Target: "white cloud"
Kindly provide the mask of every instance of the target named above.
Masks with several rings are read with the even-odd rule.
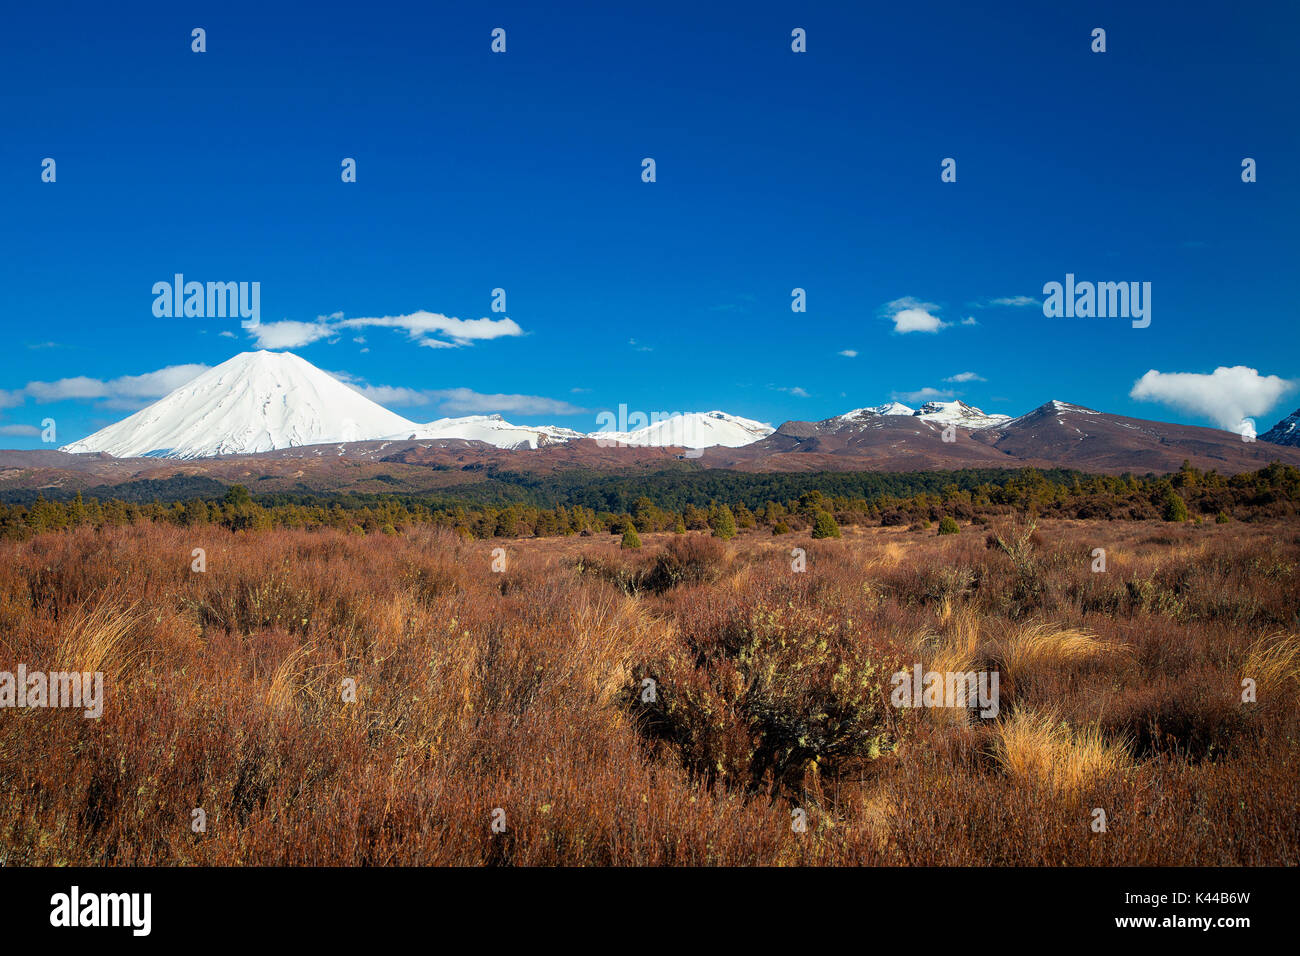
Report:
[[[21,390],[21,394],[32,397],[37,403],[48,403],[72,399],[101,400],[108,407],[128,407],[141,401],[159,398],[208,370],[208,366],[201,364],[188,364],[167,367],[137,376],[124,376],[108,380],[103,380],[82,376],[66,378],[51,382],[31,381]]]
[[[553,415],[563,415],[580,414],[586,410],[565,401],[536,396],[513,394],[488,394],[478,393],[466,388],[433,391],[429,393],[445,413],[471,414],[489,412]]]
[[[802,387],[796,386],[791,387],[771,385],[769,387],[777,391],[783,392],[792,395],[796,397],[805,398],[809,397],[809,393]]]
[[[945,382],[954,383],[979,382],[984,382],[988,380],[973,372],[968,371],[959,373],[944,379]]]
[[[333,335],[334,331],[326,324],[319,322],[286,321],[261,323],[248,331],[259,348],[276,350],[302,347],[319,340]]]
[[[434,404],[434,399],[430,391],[413,389],[405,387],[377,385],[353,385],[345,381],[358,392],[373,401],[386,406],[421,406]]]
[[[521,414],[562,415],[580,414],[586,410],[570,403],[541,396],[514,394],[484,394],[465,388],[441,389],[414,389],[409,387],[365,384],[347,373],[331,372],[333,376],[371,400],[388,407],[432,407],[447,415],[457,415],[511,412]]]
[[[475,319],[462,319],[421,310],[407,315],[348,319],[338,321],[338,327],[356,329],[369,327],[394,329],[405,331],[410,339],[420,345],[434,348],[467,346],[475,342],[524,335],[522,328],[509,317],[497,319],[486,317]],[[335,321],[332,315],[328,321]]]
[[[1217,367],[1213,373],[1164,373],[1151,369],[1137,381],[1130,392],[1130,397],[1138,400],[1155,401],[1210,419],[1224,429],[1235,429],[1244,418],[1261,415],[1269,411],[1296,383],[1274,376],[1262,376],[1256,369],[1243,366]]]
[[[996,306],[1026,307],[1040,304],[1040,300],[1028,296],[1020,295],[1015,296],[995,298],[991,300],[990,304]]]
[[[841,356],[849,358],[856,358],[859,353],[855,350],[849,349],[845,349],[837,353]]]
[[[259,348],[274,349],[297,348],[338,335],[343,329],[386,328],[405,332],[409,340],[421,346],[433,348],[453,348],[471,345],[475,342],[524,335],[523,329],[509,317],[499,318],[462,319],[421,310],[406,315],[345,319],[342,312],[336,312],[311,322],[289,320],[262,323],[247,331]],[[364,345],[367,341],[363,334],[351,337],[355,343]]]
[[[882,311],[894,322],[894,332],[901,334],[916,332],[935,333],[949,325],[934,314],[941,309],[933,303],[923,302],[911,297],[903,297],[887,304]]]
[[[965,326],[975,326],[979,324],[973,316],[969,316],[962,320],[961,324]]]
[[[0,435],[13,436],[37,436],[41,434],[41,430],[37,427],[32,425],[12,424],[0,425]]]
[[[954,396],[954,392],[950,390],[941,390],[930,387],[924,387],[914,391],[892,393],[891,397],[895,400],[911,403],[920,403],[937,400],[951,400]]]

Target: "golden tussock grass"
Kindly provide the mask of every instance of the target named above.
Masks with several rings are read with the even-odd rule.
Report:
[[[1074,729],[1057,713],[1021,710],[997,724],[994,755],[1001,769],[1015,781],[1071,794],[1103,782],[1133,765],[1124,743],[1107,741],[1096,724]]]
[[[1261,700],[1278,699],[1300,702],[1300,635],[1295,634],[1277,633],[1262,638],[1250,646],[1240,667],[1241,677],[1255,679],[1257,692]]]
[[[1126,653],[1127,649],[1123,645],[1098,639],[1094,634],[1079,628],[1064,628],[1046,623],[1034,623],[1017,628],[1006,638],[997,638],[992,641],[992,654],[999,663],[1006,679],[1021,680],[1043,669],[1072,664],[1097,658],[1104,655],[1116,655]]]

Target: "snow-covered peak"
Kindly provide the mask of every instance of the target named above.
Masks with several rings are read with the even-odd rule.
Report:
[[[852,423],[859,422],[878,416],[893,415],[910,416],[916,414],[915,410],[905,404],[895,401],[890,402],[877,406],[872,406],[856,409],[838,416],[836,420]]]
[[[61,450],[74,453],[103,452],[118,457],[158,456],[188,458],[261,452],[302,445],[369,440],[415,428],[414,423],[380,406],[332,376],[290,352],[244,352],[203,373],[151,405]]]
[[[1053,399],[1048,404],[1052,410],[1058,412],[1067,411],[1091,415],[1101,414],[1094,410],[1082,406]]]
[[[924,404],[915,413],[916,417],[926,421],[942,424],[951,424],[970,429],[978,429],[996,426],[1009,421],[1011,417],[1003,414],[987,414],[977,408],[960,401],[944,402],[932,401]]]
[[[750,444],[771,434],[775,430],[768,424],[715,410],[707,412],[695,412],[669,416],[642,427],[626,431],[601,430],[587,435],[603,445],[623,445],[690,448],[697,449],[717,446],[736,447]]]
[[[416,439],[420,440],[459,439],[481,441],[504,449],[535,448],[582,437],[582,433],[556,426],[527,426],[510,424],[499,414],[492,414],[439,419],[423,425],[413,425],[404,433],[397,433],[385,436],[392,440]]]
[[[951,424],[970,429],[993,427],[1009,420],[1009,415],[987,414],[979,409],[960,401],[943,402],[933,401],[923,404],[918,410],[896,401],[892,401],[885,404],[856,409],[821,423],[835,432],[855,426],[866,426],[884,416],[908,416],[940,424]]]

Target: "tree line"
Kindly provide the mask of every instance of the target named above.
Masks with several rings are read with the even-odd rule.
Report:
[[[777,534],[811,530],[815,537],[838,535],[840,527],[871,525],[925,527],[938,522],[943,533],[1013,511],[1047,517],[1118,520],[1223,521],[1294,516],[1300,509],[1300,469],[1275,463],[1257,472],[1226,476],[1185,465],[1168,476],[1110,476],[1044,472],[1029,467],[971,484],[975,472],[927,473],[924,483],[905,475],[896,486],[922,485],[926,490],[850,495],[813,487],[784,499],[770,498],[757,505],[751,495],[715,498],[699,505],[672,493],[661,499],[642,493],[618,509],[573,502],[545,506],[522,501],[496,504],[414,495],[252,495],[244,485],[229,485],[221,495],[165,503],[84,497],[80,492],[69,500],[48,500],[43,495],[28,503],[0,504],[0,535],[17,539],[48,531],[151,521],[186,526],[217,525],[236,531],[333,528],[359,534],[396,533],[418,524],[445,527],[467,538],[517,537],[674,532],[707,530],[724,539],[749,528]],[[879,476],[888,488],[892,476]]]

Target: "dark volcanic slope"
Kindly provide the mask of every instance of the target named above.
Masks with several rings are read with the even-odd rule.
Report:
[[[1050,466],[1050,462],[1038,459],[1010,460],[1007,453],[971,439],[975,432],[955,427],[953,443],[942,441],[944,426],[908,415],[876,416],[860,426],[846,428],[838,419],[815,423],[790,421],[765,439],[739,448],[716,448],[705,451],[702,461],[709,466],[734,468],[749,471],[774,471],[778,472],[836,470],[922,471],[982,467]]]
[[[1103,413],[1062,402],[1050,402],[1000,427],[974,433],[972,437],[1010,456],[1046,458],[1059,466],[1106,473],[1174,472],[1186,459],[1199,469],[1231,473],[1256,470],[1275,460],[1300,466],[1300,451],[1260,442],[1245,442],[1239,434],[1208,428],[1154,422]]]
[[[55,451],[0,451],[0,497],[15,490],[36,489],[53,494],[95,490],[98,495],[126,496],[117,486],[133,483],[151,483],[166,497],[211,496],[211,482],[246,484],[253,492],[354,492],[359,493],[432,492],[487,479],[494,470],[543,474],[580,469],[611,471],[652,471],[682,464],[682,449],[602,447],[590,438],[533,450],[503,450],[482,442],[448,439],[423,441],[375,441],[298,447],[256,454],[182,460],[159,458],[116,459],[102,454],[71,454]]]
[[[1185,459],[1200,469],[1231,473],[1256,470],[1275,460],[1300,466],[1300,450],[1258,442],[1244,442],[1239,435],[1215,429],[1152,422],[1102,413],[1061,402],[1050,402],[1031,412],[998,427],[972,430],[956,427],[954,442],[942,442],[943,425],[909,416],[875,416],[847,428],[841,418],[816,423],[790,422],[766,439],[738,449],[711,448],[702,458],[705,465],[752,471],[878,470],[885,471],[943,470],[976,467],[1068,467],[1096,473],[1163,473],[1177,470]]]

